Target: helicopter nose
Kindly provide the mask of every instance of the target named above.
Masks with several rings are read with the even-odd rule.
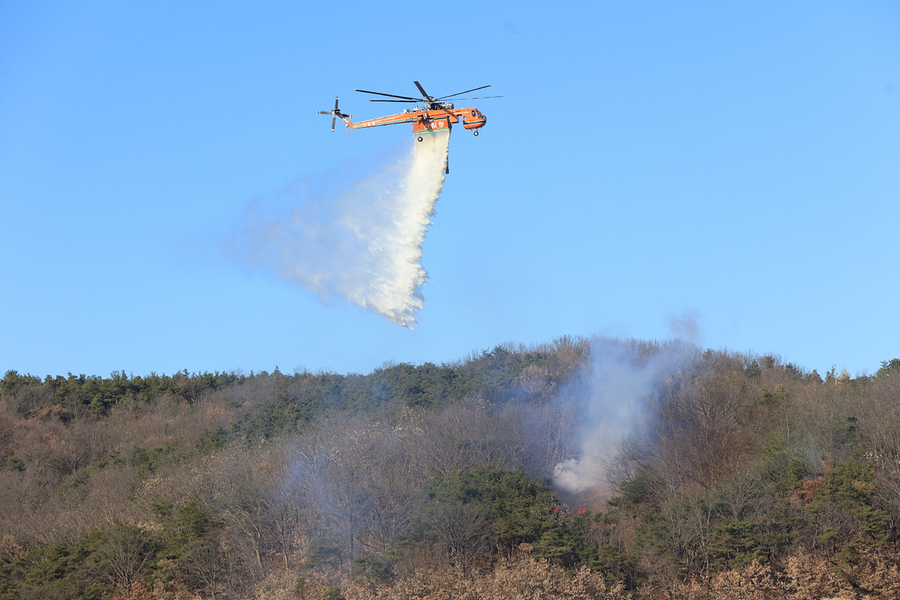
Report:
[[[486,124],[486,117],[481,115],[477,118],[465,120],[464,128],[468,130],[476,130],[482,127]]]

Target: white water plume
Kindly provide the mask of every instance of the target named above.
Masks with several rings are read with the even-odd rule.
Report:
[[[422,244],[444,180],[450,132],[423,135],[423,142],[414,142],[410,151],[377,173],[335,193],[307,193],[300,184],[288,192],[293,208],[286,214],[273,218],[264,218],[258,205],[251,212],[237,246],[247,246],[241,251],[253,266],[274,269],[283,278],[317,294],[322,301],[329,302],[338,297],[379,314],[391,322],[412,329],[416,322],[417,312],[425,306],[421,289],[428,275],[421,264]]]

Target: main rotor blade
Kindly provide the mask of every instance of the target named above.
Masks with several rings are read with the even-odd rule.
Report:
[[[419,82],[414,80],[414,83],[427,101],[432,101],[433,99],[431,98],[420,84]]]
[[[381,102],[404,103],[413,103],[428,102],[423,99],[414,100],[416,99],[404,100],[399,100],[377,99],[370,99],[370,102]]]
[[[331,131],[334,132],[335,130],[336,117],[333,116]]]
[[[421,101],[415,98],[404,96],[395,95],[377,92],[357,89],[355,91],[363,93],[373,94],[383,96],[403,99],[409,101]]]
[[[439,100],[452,97],[486,88],[491,87],[490,85],[486,85],[484,86],[483,86],[464,91],[449,95],[438,98],[435,100]]]
[[[318,111],[318,114],[330,115],[335,114],[331,111]]]
[[[504,96],[490,96],[486,97],[478,97],[458,98],[454,98],[454,101],[466,100],[485,99],[497,98],[501,98]]]

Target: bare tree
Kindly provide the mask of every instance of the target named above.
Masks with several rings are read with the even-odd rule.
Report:
[[[228,551],[212,540],[204,540],[193,543],[186,549],[188,556],[183,562],[179,570],[196,586],[205,590],[212,600],[229,597],[231,593],[238,587],[243,565],[236,553]]]
[[[446,548],[453,565],[465,573],[479,557],[489,552],[492,527],[486,511],[476,503],[445,502],[434,505],[426,521],[430,531],[437,541]]]
[[[112,530],[105,534],[92,557],[92,569],[101,578],[112,584],[115,588],[128,594],[137,580],[146,569],[148,563],[153,557],[157,548],[157,543],[147,532],[139,527],[118,522]]]

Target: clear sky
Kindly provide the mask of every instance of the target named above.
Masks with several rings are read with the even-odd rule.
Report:
[[[533,344],[564,336],[604,335],[662,340],[681,334],[708,348],[776,355],[803,368],[871,373],[900,350],[900,2],[722,2],[718,1],[457,2],[33,2],[0,0],[0,369],[43,375],[258,370],[368,372],[388,361],[451,362],[506,342]],[[239,262],[222,249],[254,202],[275,210],[293,185],[326,186],[353,178],[412,138],[408,125],[331,134],[329,118],[315,114],[341,96],[341,108],[359,118],[375,118],[396,105],[372,104],[357,88],[414,96],[414,79],[435,97],[489,84],[496,99],[473,101],[489,118],[479,137],[455,128],[450,141],[450,171],[424,244],[425,306],[413,331],[341,301],[325,304],[306,290]]]

